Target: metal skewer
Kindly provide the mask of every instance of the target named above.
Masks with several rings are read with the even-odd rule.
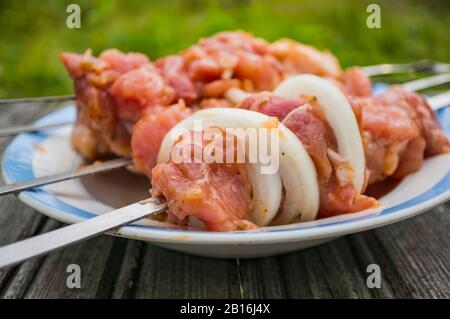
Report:
[[[450,72],[450,64],[438,62],[435,62],[428,60],[415,61],[415,62],[400,64],[382,64],[362,67],[362,69],[366,75],[370,77],[374,76],[394,74],[407,73],[413,72],[417,73],[421,72],[444,73]]]
[[[75,100],[75,96],[73,95],[63,95],[61,96],[37,97],[25,98],[10,99],[6,99],[0,100],[0,105],[19,104],[43,104],[57,102],[62,102],[66,101]]]
[[[446,107],[450,105],[450,91],[448,91],[443,93],[435,95],[427,99],[427,101],[432,109],[435,111],[436,111],[442,108]]]
[[[403,88],[404,88],[411,91],[417,91],[437,86],[448,83],[450,82],[450,73],[445,73],[447,74],[440,74],[424,78],[411,81],[401,84]]]
[[[13,265],[28,259],[42,255],[55,250],[60,249],[95,236],[122,225],[128,224],[150,215],[161,213],[166,209],[166,205],[157,199],[151,198],[113,211],[96,217],[37,236],[14,243],[0,248],[0,269],[4,267]]]
[[[120,158],[107,161],[96,163],[86,166],[61,173],[41,177],[27,181],[10,184],[4,186],[0,186],[0,196],[8,194],[20,192],[25,190],[63,181],[75,178],[77,178],[93,174],[106,172],[112,170],[119,168],[125,167],[133,163],[130,158]]]
[[[62,102],[66,101],[75,100],[75,96],[73,95],[63,95],[61,96],[37,97],[25,98],[10,99],[6,99],[0,100],[0,105],[19,104],[43,104],[57,102]]]
[[[43,131],[49,129],[56,128],[67,125],[73,124],[73,121],[68,121],[64,122],[42,125],[38,124],[34,124],[17,126],[8,128],[0,129],[0,137],[4,137],[13,136],[21,133]]]

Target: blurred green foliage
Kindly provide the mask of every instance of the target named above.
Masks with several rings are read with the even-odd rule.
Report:
[[[219,31],[242,29],[269,40],[287,37],[330,50],[337,55],[344,66],[372,64],[386,62],[403,62],[427,58],[450,62],[450,2],[446,0],[440,1],[376,1],[381,7],[382,29],[367,29],[367,5],[375,1],[337,0],[290,1],[286,0],[234,1],[166,0],[157,1],[119,0],[114,1],[62,0],[35,1],[31,0],[0,0],[0,98],[66,94],[71,92],[71,82],[59,61],[59,54],[63,51],[82,52],[91,47],[96,54],[107,48],[116,47],[123,51],[138,51],[146,53],[153,59],[169,53],[175,53],[197,41],[199,37],[207,36]],[[78,3],[82,9],[81,29],[67,29],[66,24],[66,6],[71,3]]]

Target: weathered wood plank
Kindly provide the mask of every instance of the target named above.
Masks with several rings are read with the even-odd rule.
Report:
[[[244,298],[286,298],[286,291],[283,279],[283,271],[278,257],[268,257],[270,258],[246,259],[240,259],[239,261],[241,278]]]
[[[0,227],[3,231],[1,233],[2,242],[5,244],[11,243],[16,241],[22,239],[29,237],[37,233],[42,224],[45,220],[45,217],[41,216],[33,216],[33,214],[29,214],[29,216],[27,216],[18,224],[22,227],[16,227],[18,221],[20,222],[19,217],[12,218],[4,222],[0,223]],[[16,268],[14,267],[9,267],[0,269],[0,293],[6,284],[9,279]]]
[[[142,241],[134,240],[127,240],[124,256],[117,279],[114,284],[113,290],[111,294],[111,298],[117,299],[126,298],[130,298],[133,296],[136,289],[137,283],[138,278],[142,263],[142,259],[144,254],[144,250],[146,245]]]
[[[349,236],[348,241],[356,257],[362,265],[377,264],[381,267],[382,277],[382,284],[380,289],[372,289],[371,292],[378,298],[437,298],[448,297],[450,291],[449,264],[449,235],[448,231],[450,224],[448,215],[449,211],[447,204],[433,210],[415,218],[368,232]]]
[[[281,256],[275,257],[241,261],[241,271],[245,297],[254,298],[327,298],[331,297],[340,298],[367,298],[371,296],[359,271],[359,266],[354,259],[350,250],[344,239],[340,239],[333,242],[309,249]]]
[[[0,246],[1,246],[38,234],[44,223],[45,223],[46,217],[37,213],[32,209],[28,207],[19,201],[13,196],[8,196],[0,198]],[[9,268],[0,269],[0,292],[11,273],[16,268],[12,267],[7,267]]]
[[[384,298],[406,298],[410,293],[408,287],[402,285],[397,269],[393,267],[393,263],[386,252],[373,231],[369,231],[361,234],[352,235],[347,237],[347,240],[359,264],[366,267],[371,264],[378,264],[381,268],[381,287],[376,289],[371,290],[375,297]]]
[[[38,234],[47,219],[42,215],[37,213],[31,208],[25,205],[12,195],[0,197],[0,245],[4,245],[10,243]],[[21,124],[30,123],[55,108],[50,107],[24,106],[15,106],[4,106],[0,107],[0,127],[7,127]],[[0,270],[0,293],[4,288],[6,281],[16,268],[11,267]],[[1,155],[9,142],[11,138],[0,138],[0,153]],[[0,177],[0,182],[4,182],[3,177]]]
[[[446,298],[450,297],[450,239],[449,234],[450,224],[448,214],[450,213],[449,204],[447,204],[416,218],[375,230],[376,236],[383,247],[385,252],[392,261],[392,267],[395,267],[401,280],[395,286],[401,285],[408,288],[408,293],[405,297],[420,298]]]
[[[114,268],[118,263],[123,255],[120,251],[122,244],[119,239],[104,235],[103,236],[86,241],[61,251],[52,253],[45,258],[41,265],[24,297],[27,298],[100,298],[109,296],[109,288],[115,280],[114,274],[117,270],[110,270],[106,268]],[[69,289],[66,284],[67,276],[68,278],[67,267],[71,264],[75,264],[80,266],[81,270],[81,289],[76,288]]]
[[[16,267],[11,274],[7,283],[5,283],[4,288],[1,295],[0,293],[0,298],[5,299],[23,298],[26,291],[30,285],[42,262],[45,257],[41,257],[39,258],[34,258],[23,263]],[[59,222],[46,218],[45,222],[41,230],[42,232],[46,232],[57,228],[60,224]]]
[[[332,294],[333,298],[371,298],[371,293],[366,286],[366,279],[363,277],[361,272],[365,269],[367,265],[361,265],[357,263],[345,238],[342,238],[327,244],[318,247],[319,253],[324,264],[325,270],[324,276],[325,276],[328,286]]]
[[[311,248],[300,252],[294,253],[279,257],[282,268],[283,277],[286,285],[286,293],[289,298],[332,298],[332,293],[324,276],[325,270],[325,266],[322,261],[318,248]]]
[[[146,244],[144,248],[144,254],[137,282],[136,291],[133,297],[140,298],[240,298],[238,275],[235,260],[215,259],[191,256],[167,250]]]
[[[241,260],[241,271],[245,296],[251,298],[276,298],[286,296],[292,298],[366,298],[377,297],[381,298],[430,297],[447,297],[450,289],[449,268],[450,263],[449,236],[449,203],[426,214],[404,222],[375,230],[349,236],[318,247],[278,257],[250,260]],[[369,289],[366,285],[366,280],[369,273],[366,273],[367,266],[372,263],[379,264],[382,271],[382,289]],[[284,286],[285,290],[279,289]]]

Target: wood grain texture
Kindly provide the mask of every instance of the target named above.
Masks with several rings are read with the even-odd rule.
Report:
[[[0,270],[0,298],[242,298],[450,298],[450,202],[417,217],[378,229],[344,237],[324,245],[280,256],[248,260],[212,259],[191,256],[163,249],[144,242],[129,239],[101,236],[40,258],[35,258],[20,265]],[[0,197],[0,246],[60,227],[60,223],[49,219],[23,204],[14,196]],[[29,123],[53,109],[49,107],[20,106],[16,108],[0,107],[0,127]],[[66,287],[67,267],[70,263],[80,265],[82,273],[82,289],[70,289]],[[382,274],[381,289],[370,289],[366,287],[367,266],[373,263],[380,265]],[[4,150],[10,139],[1,139],[0,152]]]
[[[145,244],[143,254],[134,297],[139,298],[240,298],[239,282],[235,260],[215,259],[197,257],[166,250],[147,244]]]

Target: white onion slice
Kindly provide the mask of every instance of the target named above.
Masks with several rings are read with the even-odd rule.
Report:
[[[279,173],[271,174],[261,174],[260,169],[260,165],[251,163],[248,163],[246,167],[249,174],[250,184],[251,182],[253,196],[252,200],[253,204],[253,209],[249,217],[252,222],[259,226],[267,226],[275,216],[278,211],[281,204],[282,196],[282,181]]]
[[[261,226],[267,225],[273,219],[279,208],[282,196],[282,182],[286,192],[285,200],[282,212],[276,217],[277,224],[287,224],[294,220],[303,221],[314,220],[317,214],[319,203],[319,195],[316,172],[312,161],[299,139],[280,122],[279,127],[279,152],[280,156],[279,167],[279,173],[271,174],[260,174],[260,168],[261,164],[257,163],[249,169],[254,195],[254,204],[255,208],[250,220]],[[172,131],[180,128],[193,129],[195,120],[202,120],[203,129],[212,126],[223,128],[260,128],[273,119],[263,114],[249,110],[226,108],[214,108],[200,111],[180,122],[164,137],[158,156],[158,163],[165,162],[169,159],[173,144],[171,136]]]
[[[349,161],[353,168],[353,185],[358,192],[361,192],[364,186],[365,176],[365,159],[362,139],[356,118],[348,101],[344,94],[330,81],[314,75],[305,74],[291,77],[279,84],[273,93],[276,95],[293,98],[297,98],[301,95],[308,95],[316,97],[324,112],[328,123],[333,130],[338,144],[338,151],[341,156]]]

